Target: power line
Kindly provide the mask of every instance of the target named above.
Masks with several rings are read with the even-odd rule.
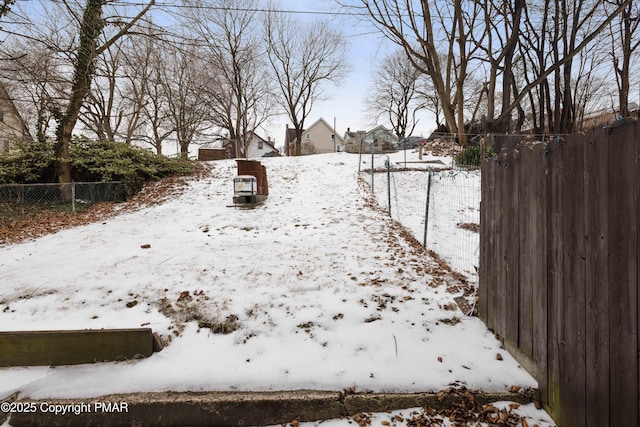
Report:
[[[238,12],[273,13],[308,15],[339,16],[369,16],[366,12],[344,11],[318,11],[304,10],[282,9],[253,8],[233,7],[227,7],[211,5],[192,5],[178,4],[170,2],[156,2],[155,6],[173,9],[211,10],[215,11]],[[148,3],[137,1],[116,0],[109,3],[122,6],[141,7],[147,6]],[[30,3],[34,0],[16,0],[16,3]],[[46,0],[52,3],[61,3],[61,0]]]

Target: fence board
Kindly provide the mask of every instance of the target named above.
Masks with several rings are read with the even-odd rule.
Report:
[[[585,226],[589,237],[586,259],[585,295],[588,313],[586,320],[585,351],[586,375],[586,393],[585,398],[587,411],[585,425],[595,427],[608,425],[609,397],[609,286],[604,285],[608,282],[608,235],[607,231],[608,179],[608,139],[605,131],[599,128],[589,132],[585,156],[585,196],[587,203],[585,207]]]
[[[562,201],[559,207],[562,213],[560,242],[562,246],[558,250],[562,281],[556,284],[563,290],[562,298],[557,301],[558,315],[561,320],[560,325],[559,369],[561,393],[560,397],[562,412],[559,423],[563,426],[583,427],[585,423],[584,415],[585,411],[585,316],[585,262],[584,189],[584,143],[581,135],[570,135],[563,147],[563,163],[564,171],[559,191]]]
[[[491,279],[489,273],[492,269],[488,260],[495,259],[494,246],[494,233],[490,231],[495,229],[495,208],[494,204],[495,192],[495,186],[494,182],[495,174],[492,168],[494,164],[492,160],[485,160],[481,166],[481,192],[484,196],[481,202],[480,209],[480,233],[487,238],[480,239],[479,278],[479,283],[482,283],[484,287],[479,293],[478,312],[485,320],[487,327],[491,328],[495,328],[490,317],[492,314],[489,310],[489,300],[488,296],[493,294],[493,289],[494,283]]]
[[[636,216],[640,211],[640,148],[638,145],[640,138],[640,120],[636,122],[635,135],[636,146],[635,179],[636,186],[635,190],[636,202]],[[640,227],[638,227],[637,222],[640,218],[636,217],[636,281],[640,283]],[[638,346],[637,350],[638,358],[638,374],[637,378],[638,382],[637,403],[637,425],[640,425],[640,337],[638,337]],[[636,284],[637,296],[637,306],[640,311],[640,291],[638,291],[640,284]],[[637,330],[640,334],[640,313],[636,311],[637,321]]]
[[[503,209],[497,209],[494,213],[499,228],[495,234],[495,256],[498,264],[504,267],[496,270],[492,276],[495,291],[491,298],[491,309],[493,313],[493,322],[495,329],[499,336],[504,336],[506,333],[506,278],[505,253],[507,249],[506,244],[506,230],[504,225],[506,217]],[[504,206],[507,197],[508,189],[505,179],[505,170],[501,163],[495,165],[496,176],[496,180],[495,184],[496,190],[495,202],[496,206]]]
[[[640,219],[637,214],[640,212],[640,148],[638,144],[640,140],[640,120],[636,121],[635,136],[636,145],[635,180],[636,185],[635,189],[636,205],[636,253],[636,278],[637,306],[640,311],[640,291],[637,290],[640,288],[640,228],[637,223]],[[637,425],[640,425],[640,337],[638,337],[637,351],[638,357],[638,368],[637,381],[638,387],[637,396],[637,405],[636,409],[637,413]],[[640,313],[636,311],[637,323],[636,331],[640,334]]]
[[[535,196],[533,183],[540,180],[541,164],[536,164],[532,158],[533,154],[530,146],[522,146],[519,151],[519,159],[516,171],[518,178],[517,184],[519,221],[517,225],[519,230],[514,238],[520,243],[519,258],[517,262],[519,266],[518,291],[518,349],[528,357],[533,359],[533,291],[534,287],[533,278],[533,270],[535,266],[531,255],[535,253],[535,247],[538,233],[535,222],[535,212],[532,206],[535,202]],[[532,165],[532,168],[522,167],[524,165]]]
[[[548,221],[548,202],[549,174],[548,163],[545,157],[544,145],[539,144],[534,147],[531,160],[533,167],[538,164],[536,179],[531,179],[532,191],[535,200],[530,206],[530,213],[533,243],[529,254],[529,261],[531,268],[533,295],[533,304],[534,308],[532,321],[533,335],[533,358],[537,365],[538,373],[536,378],[543,401],[547,401],[548,390],[546,379],[548,343],[548,314],[547,255],[548,251],[546,233]],[[523,161],[523,170],[527,168]],[[522,262],[528,262],[524,258]]]
[[[512,151],[512,156],[508,157],[504,167],[503,183],[508,190],[505,195],[503,210],[507,213],[504,221],[506,229],[503,235],[503,249],[506,262],[506,267],[503,286],[505,297],[504,301],[506,317],[505,339],[517,347],[518,341],[518,330],[519,320],[518,316],[519,302],[519,264],[520,240],[518,235],[519,207],[519,197],[517,189],[519,185],[517,171],[520,165],[516,154]]]
[[[637,247],[637,215],[635,202],[636,186],[636,157],[635,126],[624,126],[613,129],[609,141],[609,219],[608,223],[610,268],[608,282],[612,285],[610,302],[611,324],[616,326],[611,329],[610,339],[611,407],[611,425],[636,425],[638,418],[638,357],[637,316],[638,310],[637,279],[637,267],[632,255]]]
[[[561,303],[563,299],[562,284],[562,243],[561,239],[563,222],[561,209],[562,203],[562,175],[564,171],[563,159],[564,155],[564,143],[560,144],[555,140],[548,142],[549,152],[547,159],[549,163],[550,175],[550,187],[548,204],[549,218],[547,235],[549,240],[548,255],[548,307],[549,311],[548,318],[549,326],[548,333],[549,343],[547,384],[548,390],[548,404],[553,413],[559,414],[561,410],[560,401],[560,386],[559,344],[563,338],[561,334],[562,310]]]

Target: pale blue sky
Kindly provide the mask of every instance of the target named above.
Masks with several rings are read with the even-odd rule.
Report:
[[[336,87],[327,86],[329,92],[333,96],[328,100],[315,103],[311,113],[305,123],[307,127],[322,117],[331,125],[335,123],[337,132],[341,137],[349,127],[352,131],[369,130],[381,123],[389,128],[389,123],[379,122],[374,124],[371,115],[366,112],[365,97],[372,84],[372,69],[391,51],[395,48],[372,24],[361,17],[343,15],[327,16],[323,15],[301,14],[299,19],[329,19],[347,35],[350,46],[345,66],[350,68],[349,73],[340,86]],[[335,0],[278,0],[283,9],[310,12],[335,12],[341,10]],[[278,146],[282,146],[287,122],[286,116],[273,119],[273,124],[267,128],[268,135],[273,138]],[[435,127],[435,121],[427,114],[423,114],[413,135],[429,135]]]

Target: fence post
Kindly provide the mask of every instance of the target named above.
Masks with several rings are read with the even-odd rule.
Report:
[[[361,138],[360,144],[359,155],[358,169],[358,173],[359,175],[361,171],[362,155],[362,151],[364,138]]]
[[[75,213],[76,213],[76,208],[75,204],[76,196],[76,189],[75,182],[72,182],[71,185],[72,185],[72,189],[71,193],[72,197],[72,212]]]
[[[429,168],[428,182],[427,191],[425,214],[423,242],[423,245],[426,249],[427,245],[427,238],[428,220],[430,197],[432,178],[433,169]]]
[[[387,185],[388,205],[388,211],[390,217],[391,215],[391,199],[390,178],[390,161],[388,155],[387,158],[385,162],[387,167]]]
[[[372,143],[371,146],[371,193],[374,194],[374,143]]]

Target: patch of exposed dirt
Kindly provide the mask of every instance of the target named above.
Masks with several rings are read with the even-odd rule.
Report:
[[[475,223],[459,223],[458,222],[457,227],[463,229],[473,232],[478,233],[480,232],[480,225]]]

